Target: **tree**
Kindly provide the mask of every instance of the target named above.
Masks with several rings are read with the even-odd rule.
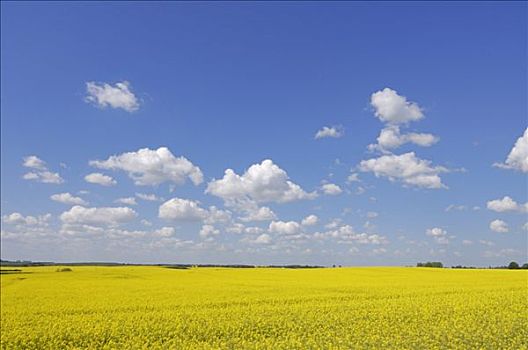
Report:
[[[513,261],[508,265],[508,269],[519,269],[519,266],[517,262]]]
[[[526,263],[522,265],[521,269],[528,269],[528,263]]]
[[[417,263],[417,267],[428,267],[439,268],[443,268],[443,264],[440,262],[429,262],[429,261],[425,263]]]

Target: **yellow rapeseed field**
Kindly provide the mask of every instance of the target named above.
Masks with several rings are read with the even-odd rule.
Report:
[[[88,267],[72,267],[73,272],[56,272],[56,267],[21,268],[25,274],[1,274],[1,349],[494,349],[528,349],[528,272],[505,270],[460,270],[417,268],[395,268],[256,269],[200,268],[180,270],[157,267]]]

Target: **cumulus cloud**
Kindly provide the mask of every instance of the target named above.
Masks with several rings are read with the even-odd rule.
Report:
[[[139,109],[139,101],[131,90],[130,82],[125,81],[116,83],[114,86],[106,83],[97,83],[92,81],[86,83],[86,88],[87,96],[85,97],[85,101],[101,108],[111,107],[116,109],[120,108],[128,112],[133,112]]]
[[[232,223],[232,225],[226,228],[226,231],[230,233],[240,234],[244,232],[245,231],[245,227],[243,224],[239,223]]]
[[[329,195],[338,195],[342,193],[342,189],[337,185],[335,184],[329,183],[321,186],[321,189],[324,194]]]
[[[36,156],[34,155],[30,155],[32,156],[28,156],[23,159],[23,166],[29,168],[40,170],[47,170],[46,162],[45,162]]]
[[[207,216],[204,222],[207,224],[211,224],[211,225],[219,223],[226,224],[230,224],[232,221],[232,214],[231,212],[227,210],[223,210],[219,209],[215,206],[210,206],[208,211]]]
[[[458,205],[452,204],[445,208],[446,213],[447,212],[454,211],[464,211],[468,209],[468,207],[464,205]]]
[[[301,225],[298,223],[294,221],[290,221],[286,222],[282,221],[272,221],[270,224],[268,229],[270,233],[275,233],[283,235],[291,235],[299,233],[301,230]]]
[[[312,214],[304,218],[301,223],[304,226],[312,226],[317,224],[319,220],[319,218],[315,215]]]
[[[88,203],[80,197],[76,197],[71,194],[66,192],[67,193],[62,193],[51,195],[50,198],[54,201],[55,201],[66,204],[73,205],[77,205],[86,206]]]
[[[200,237],[204,239],[210,239],[214,237],[212,236],[216,236],[219,235],[220,231],[213,226],[211,225],[206,225],[203,225],[199,233]]]
[[[325,232],[319,232],[314,234],[314,238],[319,239],[336,239],[338,243],[351,244],[359,243],[360,244],[368,244],[377,245],[388,244],[389,242],[386,237],[378,234],[356,233],[352,226],[348,225],[343,225],[335,227],[332,225],[333,229]],[[331,227],[328,224],[327,227]]]
[[[431,146],[440,140],[437,136],[427,133],[413,133],[415,132],[401,134],[399,126],[392,125],[382,129],[377,139],[377,144],[372,144],[367,147],[372,151],[376,150],[386,152],[391,149],[397,148],[407,143],[411,143],[417,145],[425,147]]]
[[[256,244],[270,244],[272,240],[271,236],[265,233],[264,233],[260,235],[253,241]]]
[[[161,228],[156,230],[152,232],[152,235],[158,237],[165,237],[165,238],[174,236],[175,232],[175,229],[172,227],[163,227]]]
[[[433,237],[434,240],[439,244],[448,244],[449,242],[449,238],[446,230],[440,229],[442,228],[434,227],[436,228],[427,229],[426,231],[426,235],[429,236]]]
[[[483,245],[490,246],[495,246],[495,243],[491,241],[483,240],[479,240],[479,243]]]
[[[522,256],[526,253],[521,250],[519,250],[511,248],[504,248],[506,249],[501,249],[497,251],[484,251],[482,255],[487,258],[500,257],[521,256]]]
[[[249,234],[259,234],[264,232],[264,229],[260,227],[253,226],[251,227],[246,227],[244,231]]]
[[[111,226],[114,226],[134,220],[137,216],[137,214],[133,209],[126,207],[96,207],[88,208],[76,205],[68,211],[62,213],[60,216],[61,221],[66,224],[75,225]]]
[[[379,213],[371,211],[369,211],[368,213],[367,211],[367,215],[366,213],[367,218],[371,219],[375,218],[379,216]]]
[[[247,214],[239,219],[244,222],[259,221],[269,221],[275,219],[276,217],[275,213],[268,207],[247,206],[243,211]]]
[[[497,219],[490,222],[489,226],[492,231],[500,233],[505,233],[509,232],[509,228],[507,223],[502,220]]]
[[[159,197],[154,194],[149,194],[139,193],[134,194],[139,198],[146,201],[161,201],[164,199]]]
[[[199,206],[199,202],[191,200],[179,198],[172,198],[161,205],[159,208],[158,216],[163,219],[170,220],[194,221],[198,221],[206,219],[208,215],[207,211]]]
[[[35,181],[43,183],[60,184],[64,182],[64,179],[58,174],[60,173],[52,172],[47,168],[46,162],[34,155],[24,157],[23,162],[23,166],[33,170],[23,175],[22,179]]]
[[[406,97],[399,95],[396,91],[389,88],[384,89],[376,92],[371,95],[371,104],[374,108],[376,117],[377,117],[383,122],[391,124],[404,124],[413,121],[421,120],[424,116],[422,110],[416,103],[407,101]]]
[[[123,198],[119,198],[115,200],[115,203],[118,203],[128,205],[137,205],[137,203],[135,197],[125,197]]]
[[[347,178],[347,183],[360,182],[361,180],[359,178],[359,174],[355,173],[351,173]]]
[[[56,184],[60,184],[64,182],[64,181],[58,173],[48,172],[50,171],[46,171],[42,172],[29,172],[23,175],[23,179],[28,180],[33,180],[38,182]]]
[[[518,170],[525,173],[528,173],[528,128],[526,128],[523,135],[517,139],[515,144],[508,155],[506,161],[503,163],[496,163],[493,165],[502,168],[509,169]]]
[[[167,147],[161,147],[156,150],[145,148],[141,149],[136,152],[130,152],[112,156],[105,160],[100,160],[90,161],[90,165],[101,169],[116,170],[121,170],[127,172],[129,177],[133,179],[136,185],[158,185],[164,182],[171,182],[177,185],[182,185],[187,177],[196,185],[202,183],[203,179],[203,175],[200,169],[184,157],[175,157]]]
[[[407,185],[430,189],[447,188],[442,182],[439,174],[448,171],[446,168],[439,166],[432,166],[431,161],[418,158],[413,151],[400,155],[384,155],[380,157],[361,161],[359,167],[362,172],[373,172],[376,177],[386,177],[391,181],[399,181]]]
[[[93,173],[86,175],[84,178],[86,182],[94,184],[98,184],[104,186],[112,186],[117,184],[117,182],[111,177],[107,175],[105,175],[101,173]]]
[[[17,212],[15,212],[8,215],[4,215],[2,218],[2,221],[7,224],[15,225],[38,226],[47,226],[49,221],[51,218],[51,214],[48,214],[36,216],[25,216]]]
[[[330,127],[324,126],[322,129],[318,130],[314,138],[317,139],[326,138],[330,137],[331,138],[339,138],[343,136],[344,132],[343,128],[338,126],[334,126]]]
[[[520,212],[528,212],[528,203],[522,204],[518,203],[508,196],[506,196],[501,199],[492,200],[487,202],[487,209],[497,212],[517,211]]]
[[[238,175],[231,169],[227,169],[222,179],[210,181],[205,192],[219,197],[227,201],[251,200],[259,203],[266,202],[289,202],[297,200],[314,198],[316,194],[306,192],[298,185],[289,180],[288,174],[271,160],[267,159],[260,164],[254,164],[242,175]]]

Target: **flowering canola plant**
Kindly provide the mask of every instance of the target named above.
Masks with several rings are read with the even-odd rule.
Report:
[[[71,272],[59,273],[56,267],[39,267],[23,268],[23,273],[1,274],[1,349],[495,349],[528,349],[528,271],[494,270],[460,270],[417,268],[347,268],[301,269],[254,268],[244,269],[216,268],[193,268],[184,270],[144,266],[109,267],[75,266]]]

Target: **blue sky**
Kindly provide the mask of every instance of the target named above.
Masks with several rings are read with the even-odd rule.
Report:
[[[353,3],[347,2],[233,3],[23,3],[1,3],[1,168],[2,258],[65,261],[89,261],[281,264],[414,265],[417,261],[440,260],[447,264],[496,265],[515,260],[523,263],[527,259],[527,177],[528,168],[527,99],[527,4],[522,2],[484,3]]]

